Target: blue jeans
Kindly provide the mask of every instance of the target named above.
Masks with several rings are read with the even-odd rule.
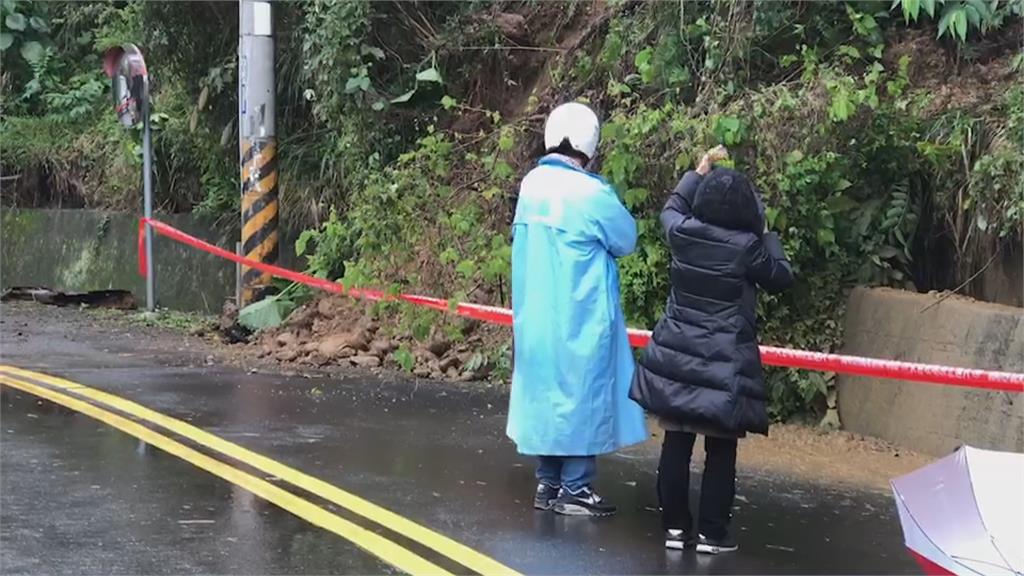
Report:
[[[560,487],[566,489],[569,493],[577,494],[585,489],[590,488],[596,473],[596,456],[575,457],[553,456],[539,456],[536,476],[539,482],[552,487]]]

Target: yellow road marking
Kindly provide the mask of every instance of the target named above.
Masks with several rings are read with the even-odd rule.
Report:
[[[452,576],[449,572],[389,540],[321,508],[266,481],[203,454],[175,440],[111,412],[74,398],[30,383],[15,379],[9,375],[0,375],[0,383],[67,407],[122,431],[244,489],[315,525],[330,531],[348,540],[394,567],[414,575],[443,575]]]
[[[6,365],[0,364],[0,375],[4,372],[37,380],[90,399],[145,421],[150,422],[199,444],[312,493],[419,543],[480,574],[493,575],[520,576],[516,571],[479,552],[397,514],[326,482],[221,438],[183,421],[162,414],[129,400],[71,381]]]

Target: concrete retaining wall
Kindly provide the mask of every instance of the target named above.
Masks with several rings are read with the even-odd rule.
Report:
[[[939,297],[886,289],[855,289],[851,295],[846,317],[844,354],[974,368],[1024,372],[1024,309],[957,298],[950,298],[926,310]],[[991,449],[1024,452],[1024,394],[997,392],[887,380],[840,376],[838,382],[840,416],[845,428],[851,431],[888,440],[917,451],[938,456],[946,454],[962,444]]]
[[[994,260],[970,286],[971,294],[984,301],[1010,305],[1024,308],[1024,260],[1024,245],[1008,242]]]
[[[15,286],[43,286],[58,290],[79,291],[98,289],[127,289],[133,292],[140,307],[145,305],[144,280],[137,274],[137,236],[138,216],[133,214],[85,210],[39,209],[14,209],[4,208],[0,220],[0,284],[4,288]],[[219,313],[225,300],[234,296],[235,264],[156,235],[154,253],[158,305],[170,309]],[[227,230],[190,215],[157,215],[161,220],[188,233],[225,248],[233,249],[238,237],[238,231]],[[294,256],[293,237],[287,234],[279,247],[283,266],[301,267]]]

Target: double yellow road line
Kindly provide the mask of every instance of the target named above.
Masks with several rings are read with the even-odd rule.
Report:
[[[170,417],[118,396],[71,381],[7,365],[0,364],[0,383],[63,406],[102,422],[242,488],[315,525],[337,534],[394,567],[413,575],[451,575],[449,571],[406,548],[267,481],[200,452],[139,422],[151,424],[184,438],[204,448],[230,458],[326,500],[409,539],[454,562],[480,574],[518,576],[514,570],[462,544],[333,485],[207,432],[186,422]],[[122,416],[105,408],[117,410]]]

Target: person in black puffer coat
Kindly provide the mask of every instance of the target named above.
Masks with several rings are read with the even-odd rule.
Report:
[[[767,434],[769,422],[766,405],[768,396],[762,373],[755,312],[758,287],[777,293],[793,284],[793,275],[777,234],[766,232],[763,207],[754,186],[744,174],[727,168],[711,168],[713,160],[727,156],[721,147],[707,153],[696,170],[686,173],[664,207],[660,218],[671,252],[671,291],[664,316],[660,320],[636,367],[630,397],[658,418],[666,432],[659,466],[658,489],[667,548],[681,549],[695,543],[698,552],[716,553],[738,549],[728,530],[734,494],[737,439],[749,432]],[[698,536],[692,536],[693,523],[688,504],[689,464],[697,433],[705,436],[706,463],[702,483]]]

